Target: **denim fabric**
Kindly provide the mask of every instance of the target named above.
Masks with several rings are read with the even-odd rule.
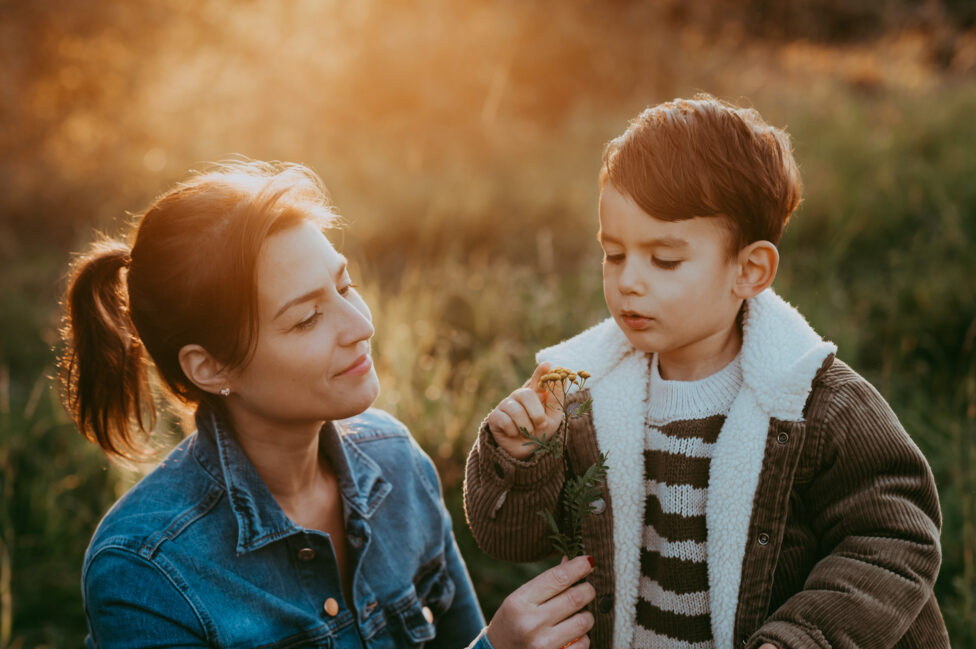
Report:
[[[484,623],[470,580],[456,546],[434,466],[401,423],[382,411],[370,410],[358,417],[322,427],[319,446],[337,473],[344,506],[349,565],[354,602],[345,602],[330,535],[298,526],[285,515],[234,438],[214,415],[198,415],[196,432],[176,447],[163,462],[113,506],[97,529],[85,556],[82,584],[89,631],[88,648],[176,647],[265,648],[303,647],[385,649],[420,646],[457,649],[473,643],[480,649],[490,649],[482,630]],[[339,604],[337,615],[329,615],[323,604],[332,597]]]

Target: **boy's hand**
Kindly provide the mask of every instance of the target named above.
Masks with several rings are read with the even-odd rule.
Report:
[[[526,459],[533,453],[534,447],[530,445],[525,445],[526,440],[520,429],[524,427],[526,431],[536,437],[551,437],[558,429],[564,414],[557,408],[555,398],[548,390],[540,388],[539,381],[549,370],[551,366],[548,362],[539,365],[526,385],[516,390],[500,402],[487,418],[489,428],[497,444],[512,457],[522,460]]]

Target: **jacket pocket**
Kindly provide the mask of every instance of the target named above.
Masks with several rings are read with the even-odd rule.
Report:
[[[396,599],[391,606],[401,631],[411,646],[421,647],[435,637],[437,620],[449,609],[454,598],[456,587],[448,571],[442,554],[419,569],[412,584],[405,593]]]

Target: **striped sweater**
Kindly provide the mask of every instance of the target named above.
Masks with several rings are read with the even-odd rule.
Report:
[[[738,356],[719,372],[698,381],[669,381],[661,378],[655,354],[651,362],[644,454],[645,508],[641,555],[641,571],[635,620],[634,648],[643,649],[710,649],[714,647],[710,616],[705,507],[712,450],[730,408],[742,384],[742,371]]]

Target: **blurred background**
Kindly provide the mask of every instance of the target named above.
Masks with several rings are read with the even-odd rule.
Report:
[[[604,318],[596,228],[597,177],[603,145],[646,105],[703,91],[752,107],[791,133],[806,185],[805,200],[786,232],[778,288],[886,397],[932,465],[942,498],[944,563],[936,590],[955,648],[976,648],[976,14],[973,0],[796,0],[792,1],[480,0],[222,0],[131,2],[52,0],[0,0],[0,487],[0,647],[79,647],[85,628],[79,589],[82,554],[101,515],[140,475],[111,465],[78,435],[60,407],[52,385],[60,293],[70,253],[87,245],[96,229],[117,235],[130,217],[189,170],[232,154],[307,163],[322,176],[349,225],[334,240],[350,258],[377,321],[376,358],[383,389],[378,405],[401,417],[436,461],[464,555],[489,616],[508,592],[544,567],[495,563],[477,551],[465,526],[460,493],[464,459],[483,415],[532,372],[534,352]]]

